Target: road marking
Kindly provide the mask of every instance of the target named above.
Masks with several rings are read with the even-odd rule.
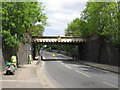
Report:
[[[73,69],[67,65],[64,66],[68,67],[66,68]]]
[[[60,63],[63,65],[64,65],[64,63]]]
[[[88,77],[92,77],[84,73],[77,70],[75,70],[75,71]]]
[[[104,81],[101,81],[104,83],[108,85],[113,86],[113,87],[118,88],[118,86],[113,85]]]
[[[42,67],[43,67],[45,63],[46,62],[42,62],[41,68]]]

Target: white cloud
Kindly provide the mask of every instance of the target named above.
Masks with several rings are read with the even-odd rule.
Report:
[[[44,35],[63,35],[64,33],[65,28],[66,28],[68,23],[69,23],[74,19],[78,17],[80,17],[81,10],[82,12],[85,7],[85,2],[87,2],[87,0],[37,0],[43,2],[43,5],[45,5],[45,13],[47,13],[48,19],[49,20],[47,20],[50,25],[49,27],[47,26],[45,30]]]

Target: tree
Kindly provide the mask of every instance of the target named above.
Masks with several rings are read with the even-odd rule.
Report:
[[[44,31],[44,26],[39,24],[38,25],[34,25],[29,28],[29,32],[30,31],[32,36],[42,36]]]
[[[118,47],[120,46],[120,37],[119,22],[120,22],[119,18],[120,14],[119,15],[120,9],[120,3],[118,2],[87,2],[86,7],[83,11],[81,15],[82,17],[80,19],[76,19],[71,22],[68,26],[66,30],[66,34],[67,36],[69,32],[70,32],[72,36],[87,36],[94,35],[94,34],[108,42],[109,42]],[[98,1],[96,0],[91,0],[94,1]]]
[[[89,2],[85,5],[87,6],[85,10],[83,12],[82,19],[85,21],[87,21],[89,29],[90,34],[95,34],[101,37],[103,36],[105,40],[114,44],[116,43],[114,42],[119,42],[118,39],[119,38],[118,35],[119,37],[118,33],[119,29],[118,31],[118,21],[119,21],[117,17],[118,11],[118,6],[117,2]]]
[[[2,2],[2,23],[3,37],[2,35],[3,39],[3,46],[6,45],[9,47],[14,47],[14,46],[10,39],[7,39],[10,37],[6,37],[6,34],[9,34],[11,38],[11,40],[12,38],[14,42],[15,40],[20,42],[24,40],[25,39],[25,35],[26,31],[27,30],[31,27],[34,27],[34,24],[37,22],[41,22],[41,25],[36,26],[39,27],[37,26],[41,27],[40,26],[43,28],[46,24],[46,19],[47,19],[46,15],[42,12],[44,10],[44,6],[43,8],[42,3],[34,2]],[[28,31],[33,34],[38,33],[38,31],[37,33],[35,28],[35,31],[33,30]],[[8,42],[12,44],[5,43]]]
[[[2,43],[4,44],[3,47],[4,48],[9,48],[9,49],[11,48],[14,49],[12,48],[17,49],[19,46],[20,42],[17,38],[16,40],[16,37],[11,35],[10,32],[10,30],[7,31],[3,30],[2,32],[2,36],[5,36],[1,39],[3,39]]]
[[[66,36],[87,36],[88,34],[86,33],[89,33],[85,31],[87,31],[87,23],[80,18],[77,18],[75,19],[71,22],[68,24],[68,26],[65,31],[66,32]]]

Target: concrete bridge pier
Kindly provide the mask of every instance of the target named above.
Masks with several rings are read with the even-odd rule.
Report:
[[[33,42],[32,45],[32,52],[33,60],[35,60],[36,50],[36,48],[35,50],[36,46]]]
[[[78,46],[78,56],[79,60],[85,60],[85,43],[80,43]]]

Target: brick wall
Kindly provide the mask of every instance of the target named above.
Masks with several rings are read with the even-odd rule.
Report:
[[[84,55],[84,59],[83,56],[82,58],[82,59],[80,57],[80,60],[84,60],[92,62],[94,62],[106,64],[118,66],[118,62],[120,58],[120,52],[109,43],[104,41],[102,41],[98,38],[95,37],[97,36],[91,36],[91,38],[90,36],[85,44],[84,44],[83,48],[79,49],[79,57]],[[83,51],[82,54],[80,52]],[[79,47],[81,47],[80,44]]]

